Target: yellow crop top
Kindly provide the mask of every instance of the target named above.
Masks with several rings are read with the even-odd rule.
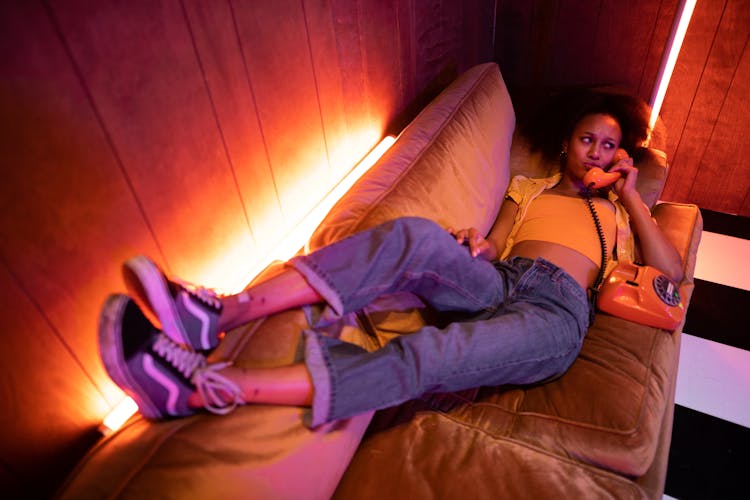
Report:
[[[581,197],[568,196],[545,191],[531,202],[515,236],[515,243],[531,240],[543,241],[562,245],[572,249],[586,256],[598,266],[601,262],[601,245],[594,222],[585,199]],[[606,241],[608,254],[611,255],[616,237],[615,209],[612,203],[602,198],[592,198],[596,209]]]
[[[506,197],[520,206],[514,221],[514,225],[506,241],[506,245],[500,256],[501,260],[507,258],[516,240],[516,235],[526,216],[529,207],[534,200],[557,184],[561,178],[562,174],[558,173],[550,177],[541,179],[536,179],[518,175],[513,177],[506,192]],[[606,275],[612,270],[618,261],[633,261],[635,257],[635,241],[629,223],[629,216],[613,190],[608,195],[609,201],[615,206],[615,217],[617,229],[615,247],[615,258],[609,261]]]

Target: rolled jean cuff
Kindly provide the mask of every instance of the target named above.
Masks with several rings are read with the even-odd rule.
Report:
[[[321,341],[318,333],[310,330],[303,331],[305,342],[305,363],[312,380],[313,388],[313,395],[312,406],[309,414],[305,416],[305,424],[312,429],[328,421],[330,416],[332,389],[328,365],[321,345]]]
[[[327,280],[325,275],[317,267],[314,261],[305,256],[298,256],[291,259],[287,264],[300,273],[308,283],[325,301],[338,315],[343,315],[343,304],[340,296],[331,283]]]

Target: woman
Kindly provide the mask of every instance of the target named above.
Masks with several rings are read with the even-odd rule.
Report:
[[[137,257],[125,263],[125,279],[132,298],[115,294],[105,303],[100,322],[100,352],[111,377],[137,401],[143,415],[150,418],[188,415],[203,407],[220,414],[232,410],[236,404],[257,403],[311,406],[310,426],[394,405],[430,392],[448,392],[486,385],[535,383],[562,375],[576,358],[591,318],[590,290],[600,270],[602,253],[633,259],[638,237],[641,260],[678,281],[682,278],[680,256],[656,225],[636,189],[637,172],[630,158],[614,158],[619,146],[632,149],[647,127],[632,111],[632,101],[620,96],[588,92],[575,98],[565,97],[568,121],[552,136],[560,148],[561,173],[547,179],[514,178],[491,232],[485,237],[473,228],[447,231],[426,219],[406,218],[391,221],[290,261],[282,273],[233,296],[223,297],[167,278],[149,258]],[[442,329],[430,326],[397,338],[373,352],[306,330],[304,362],[285,367],[248,369],[222,363],[208,365],[200,352],[217,347],[220,332],[286,309],[323,302],[342,314],[361,309],[383,293],[411,291],[434,309],[474,314],[471,320],[452,323]],[[622,176],[605,195],[593,198],[607,252],[603,251],[585,196],[591,196],[581,177],[591,168],[610,166]]]

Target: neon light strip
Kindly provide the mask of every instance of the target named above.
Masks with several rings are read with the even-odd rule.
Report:
[[[129,397],[126,397],[116,405],[104,419],[99,429],[103,435],[107,435],[121,427],[138,409],[138,407],[133,399]]]
[[[676,61],[681,49],[683,41],[695,7],[697,0],[683,0],[677,20],[670,38],[668,54],[666,59],[662,61],[662,65],[659,72],[658,82],[651,103],[652,110],[649,124],[652,129],[657,120],[667,89],[669,85]]]
[[[276,244],[272,253],[257,263],[253,268],[241,273],[236,283],[229,288],[230,293],[238,293],[245,289],[250,282],[274,261],[287,261],[301,250],[336,202],[341,198],[362,175],[371,168],[396,140],[394,136],[386,136],[347,174],[321,202],[317,205],[285,236]]]
[[[231,293],[239,293],[261,272],[270,264],[275,261],[286,261],[297,253],[305,244],[333,206],[351,187],[364,173],[368,171],[396,140],[394,136],[387,136],[364,157],[335,187],[312,211],[275,246],[273,253],[243,275],[232,289]],[[103,435],[107,435],[119,429],[139,408],[131,397],[125,397],[104,419],[99,429]]]

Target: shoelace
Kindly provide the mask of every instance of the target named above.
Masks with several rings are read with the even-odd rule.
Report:
[[[180,372],[185,378],[190,379],[197,369],[206,365],[205,357],[199,353],[189,351],[176,344],[163,333],[159,333],[156,340],[153,345],[153,350]]]
[[[240,389],[237,385],[217,372],[225,367],[230,366],[232,362],[223,362],[211,364],[207,364],[206,359],[202,354],[190,351],[175,343],[164,334],[160,333],[153,345],[153,350],[176,369],[195,386],[204,403],[204,407],[209,411],[216,414],[226,414],[232,411],[239,405],[244,403]]]
[[[222,369],[231,365],[231,362],[222,362],[204,366],[197,369],[193,375],[191,380],[196,387],[204,403],[204,407],[209,411],[213,413],[223,415],[232,411],[239,405],[244,403],[241,394],[240,388],[234,383],[217,372]]]
[[[222,305],[219,296],[214,290],[204,287],[195,285],[178,279],[172,280],[191,296],[203,303],[217,310],[222,310]]]

